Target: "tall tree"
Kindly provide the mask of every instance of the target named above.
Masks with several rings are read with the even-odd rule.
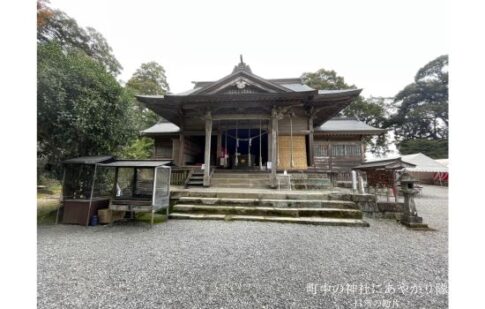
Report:
[[[130,79],[127,83],[126,86],[131,89],[137,94],[156,95],[163,95],[169,91],[169,86],[166,77],[165,71],[163,66],[154,61],[141,64],[140,68],[138,68]]]
[[[114,55],[112,49],[102,34],[101,34],[94,29],[89,27],[85,29],[79,26],[76,21],[65,13],[59,10],[53,10],[47,6],[48,1],[38,1],[37,8],[37,14],[38,18],[37,25],[37,39],[39,43],[43,43],[53,41],[58,41],[60,45],[63,49],[75,48],[83,51],[89,56],[100,63],[112,74],[117,77],[123,68]]]
[[[136,128],[140,131],[153,125],[158,121],[165,121],[156,114],[144,106],[134,98],[134,94],[149,95],[163,95],[168,92],[169,86],[166,77],[164,67],[153,61],[151,62],[143,63],[135,72],[126,84],[126,88],[132,95],[133,102],[139,107],[135,117]],[[153,139],[142,137],[135,137],[123,150],[124,156],[128,158],[145,159],[152,157],[153,147]]]
[[[104,154],[117,154],[121,150],[120,146],[125,144],[136,132],[133,125],[133,106],[130,98],[112,75],[98,62],[77,49],[64,50],[57,41],[38,44],[37,56],[37,70],[38,74],[37,87],[38,152],[38,156],[46,158],[51,165],[57,166],[62,159],[78,156]]]
[[[126,88],[130,90],[133,94],[148,95],[163,95],[167,93],[169,89],[169,86],[166,77],[164,67],[153,61],[151,62],[143,63],[135,72],[126,84]],[[160,120],[160,117],[150,110],[144,107],[142,103],[136,101],[139,107],[139,129],[141,130],[153,125]]]
[[[368,124],[382,129],[386,122],[388,113],[387,108],[389,104],[388,99],[382,98],[372,98],[366,99],[362,96],[359,96],[347,107],[340,113],[340,116],[355,118]],[[333,70],[320,69],[312,73],[302,73],[302,79],[305,84],[315,89],[322,90],[334,90],[358,88],[354,85],[350,85],[346,83],[344,77],[340,76]],[[370,151],[376,155],[383,155],[389,152],[389,148],[390,140],[388,134],[384,134],[379,136],[365,139]]]
[[[433,60],[418,70],[413,83],[407,86],[396,95],[395,99],[395,103],[398,107],[397,112],[393,114],[388,124],[394,128],[395,135],[398,142],[398,147],[402,153],[419,150],[419,145],[427,145],[435,143],[438,148],[443,150],[439,153],[425,153],[435,157],[447,157],[447,146],[443,147],[443,140],[447,145],[448,135],[448,55],[443,55]]]
[[[353,85],[349,85],[345,82],[344,78],[340,76],[333,70],[327,70],[322,68],[314,72],[309,72],[303,73],[301,77],[304,82],[309,86],[315,89],[324,90],[337,90],[342,89],[357,88]]]

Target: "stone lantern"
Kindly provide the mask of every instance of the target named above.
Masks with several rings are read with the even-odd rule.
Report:
[[[414,186],[417,181],[409,174],[406,172],[404,172],[399,179],[401,184],[401,191],[404,197],[403,213],[400,222],[408,227],[413,228],[428,228],[427,224],[423,223],[422,217],[419,217],[417,211],[414,199],[415,195],[419,192]]]

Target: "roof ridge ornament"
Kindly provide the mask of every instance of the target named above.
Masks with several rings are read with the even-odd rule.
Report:
[[[252,73],[250,66],[243,62],[243,56],[244,55],[240,54],[240,63],[234,67],[233,72],[231,73],[241,72],[245,72]]]

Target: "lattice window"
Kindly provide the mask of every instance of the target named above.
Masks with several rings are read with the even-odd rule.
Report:
[[[351,157],[360,156],[361,154],[361,148],[359,144],[335,144],[333,145],[332,146],[332,156],[337,157]]]
[[[314,147],[314,152],[316,157],[327,157],[328,155],[328,148],[327,144],[315,144]]]

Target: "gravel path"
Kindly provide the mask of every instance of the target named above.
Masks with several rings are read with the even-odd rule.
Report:
[[[448,254],[448,197],[448,188],[426,186],[417,202],[419,213],[429,225],[438,231],[426,232],[411,231],[391,220],[365,219],[371,224],[370,228],[329,227],[271,223],[207,221],[181,221],[173,220],[149,230],[143,225],[86,228],[77,226],[39,226],[38,231],[38,308],[302,308],[447,308]]]

